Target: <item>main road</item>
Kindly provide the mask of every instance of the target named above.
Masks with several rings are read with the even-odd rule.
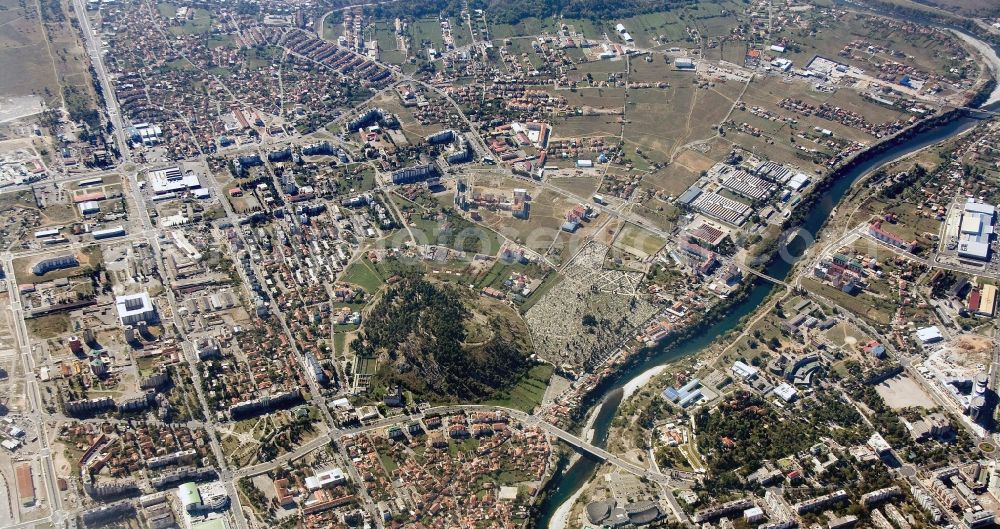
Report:
[[[692,473],[674,471],[665,474],[655,469],[646,468],[626,460],[590,443],[583,439],[537,417],[515,409],[500,406],[472,404],[468,405],[452,405],[427,408],[417,415],[400,415],[381,419],[359,427],[332,430],[328,433],[317,437],[293,451],[270,461],[243,468],[233,473],[233,479],[264,474],[343,437],[380,429],[417,420],[429,414],[446,414],[467,411],[501,411],[523,424],[540,428],[550,436],[557,438],[578,450],[597,458],[638,477],[663,484],[675,484],[679,481],[692,481],[697,477]]]

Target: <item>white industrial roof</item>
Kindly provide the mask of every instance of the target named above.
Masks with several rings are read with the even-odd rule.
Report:
[[[931,343],[943,339],[943,336],[940,330],[935,326],[931,326],[916,330],[917,337],[924,343]]]

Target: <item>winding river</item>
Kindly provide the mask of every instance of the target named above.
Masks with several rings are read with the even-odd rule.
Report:
[[[731,306],[723,317],[703,328],[701,333],[688,339],[659,347],[639,361],[626,364],[621,370],[607,377],[596,390],[597,394],[592,443],[603,448],[607,443],[610,427],[624,396],[623,387],[646,371],[704,350],[716,339],[737,325],[742,318],[754,312],[777,285],[757,278],[745,299]],[[944,141],[972,128],[980,121],[976,117],[963,116],[946,123],[932,127],[859,163],[831,184],[822,194],[799,226],[800,231],[810,234],[817,234],[832,211],[859,178],[884,165],[893,162],[918,150]],[[551,526],[558,509],[569,500],[595,475],[600,462],[582,455],[566,468],[557,472],[549,486],[550,492],[541,506],[536,528],[562,529]],[[782,280],[789,275],[796,259],[802,255],[813,241],[807,237],[795,237],[786,243],[781,255],[788,255],[790,259],[777,259],[765,269],[766,274]],[[988,101],[997,101],[1000,90],[998,85]],[[994,111],[1000,104],[995,103],[986,108]]]

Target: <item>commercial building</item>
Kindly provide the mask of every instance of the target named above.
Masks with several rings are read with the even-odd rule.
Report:
[[[738,360],[732,365],[732,373],[737,376],[745,380],[749,380],[757,376],[758,371],[757,368]]]
[[[202,504],[202,499],[196,483],[191,482],[180,485],[177,492],[182,506],[186,511],[190,512]]]
[[[178,192],[201,187],[201,184],[196,174],[190,171],[185,174],[177,167],[171,167],[148,172],[148,179],[155,195],[159,195]]]
[[[677,58],[674,62],[675,68],[685,70],[690,70],[695,68],[695,63],[691,59],[687,58]]]
[[[752,200],[759,200],[765,197],[774,190],[772,185],[768,182],[743,170],[736,170],[725,176],[722,182],[723,186],[739,194]]]
[[[310,476],[305,479],[305,483],[308,490],[313,491],[323,488],[332,487],[346,482],[346,477],[343,471],[339,467],[317,472],[314,476]]]
[[[109,238],[118,237],[126,235],[126,232],[123,226],[114,227],[98,230],[93,231],[92,234],[95,240],[100,240]]]
[[[984,284],[979,293],[979,299],[978,308],[974,311],[978,314],[991,317],[995,314],[997,291],[998,291],[997,287],[991,284]]]
[[[969,198],[965,204],[962,214],[959,233],[958,250],[958,256],[979,260],[988,260],[990,239],[994,231],[994,225],[995,207]]]
[[[965,513],[962,519],[963,525],[968,529],[976,529],[993,525],[995,516],[992,512],[985,510],[979,511],[970,511]]]
[[[778,386],[774,388],[773,393],[780,398],[786,402],[791,402],[795,399],[797,394],[797,390],[787,383],[783,383]]]
[[[871,436],[867,442],[868,446],[877,454],[881,456],[885,455],[891,452],[891,447],[881,434],[876,432]]]
[[[943,336],[937,325],[928,327],[917,329],[916,334],[917,338],[921,341],[922,344],[929,344],[938,342],[943,340]]]
[[[155,321],[156,315],[156,310],[147,292],[143,292],[138,294],[121,296],[117,296],[115,302],[120,321],[122,325],[131,325],[141,321],[148,322]]]
[[[806,174],[802,173],[797,173],[785,182],[785,186],[791,189],[791,190],[798,191],[804,188],[810,182],[810,178]]]

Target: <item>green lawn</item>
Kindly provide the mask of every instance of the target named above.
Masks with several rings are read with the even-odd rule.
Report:
[[[158,11],[162,17],[167,18],[175,18],[177,11],[176,7],[172,4],[166,3],[158,3],[157,6]]]
[[[367,259],[360,259],[352,264],[346,271],[341,280],[363,287],[369,294],[376,292],[381,287],[384,282],[382,278],[368,262]]]
[[[377,453],[382,464],[390,475],[398,468],[398,466],[391,456],[380,451]]]
[[[186,20],[179,26],[171,27],[170,32],[176,35],[189,34],[200,34],[210,32],[212,27],[213,18],[210,12],[204,9],[199,8],[195,8],[193,18]]]
[[[491,400],[486,403],[489,404],[517,409],[526,412],[530,412],[541,403],[543,397],[554,369],[550,364],[541,364],[532,368],[503,398]]]

